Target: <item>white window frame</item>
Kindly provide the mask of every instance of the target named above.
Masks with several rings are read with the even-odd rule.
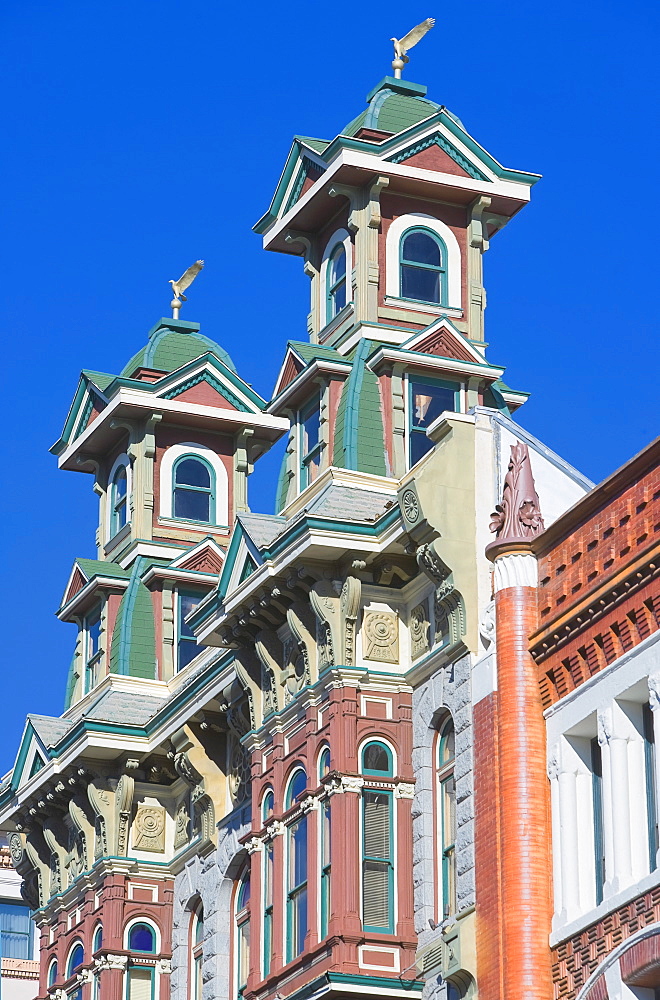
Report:
[[[352,304],[352,279],[353,261],[351,237],[347,229],[341,228],[334,232],[326,244],[323,252],[319,278],[319,315],[320,319],[319,326],[321,330],[335,321],[337,316],[327,319],[327,296],[328,284],[327,280],[330,258],[333,252],[340,242],[344,245],[346,257],[346,305],[344,309]]]
[[[132,467],[129,456],[124,452],[116,458],[109,473],[106,498],[105,533],[106,541],[110,542],[131,523],[132,476]],[[115,475],[121,466],[125,466],[127,487],[126,498],[126,524],[116,533],[112,534],[113,508],[113,484]]]
[[[402,306],[409,301],[400,297],[400,247],[401,237],[409,228],[426,228],[439,237],[447,248],[447,305],[420,303],[410,299],[411,305],[430,311],[462,310],[462,284],[461,251],[457,238],[449,227],[439,219],[424,213],[409,213],[394,220],[388,228],[386,240],[386,261],[385,290],[387,298],[396,299]]]
[[[169,446],[161,459],[159,480],[160,488],[160,517],[172,519],[193,525],[198,524],[208,530],[215,527],[227,528],[228,524],[228,473],[223,461],[211,448],[192,442],[185,442]],[[173,470],[178,459],[188,455],[202,459],[212,467],[215,475],[215,519],[214,523],[200,522],[189,522],[173,516]]]

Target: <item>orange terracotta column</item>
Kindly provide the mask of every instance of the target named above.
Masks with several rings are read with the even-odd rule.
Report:
[[[500,865],[502,920],[501,982],[508,984],[518,1000],[551,1000],[553,993],[548,939],[551,927],[551,837],[548,802],[545,725],[534,663],[529,652],[529,637],[537,625],[537,564],[529,541],[507,539],[488,547],[487,554],[494,564],[494,582],[496,625],[498,726],[497,733],[500,804]]]

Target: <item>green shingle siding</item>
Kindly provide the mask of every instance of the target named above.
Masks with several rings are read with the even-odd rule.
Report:
[[[80,568],[88,580],[95,576],[100,576],[115,577],[124,579],[128,578],[130,574],[124,569],[116,563],[83,558],[75,559],[75,564]]]
[[[439,110],[439,105],[425,99],[390,92],[383,100],[383,92],[381,91],[373,97],[369,107],[343,129],[342,134],[348,136],[355,136],[360,129],[366,126],[368,120],[369,127],[383,131],[396,134],[420,122],[434,114]]]
[[[379,475],[386,475],[384,436],[380,396],[377,378],[365,365],[375,346],[371,341],[362,340],[355,351],[353,369],[342,390],[335,426],[333,465]]]
[[[131,359],[121,372],[121,376],[131,376],[136,369],[143,367],[169,372],[174,371],[200,356],[210,352],[224,362],[230,370],[235,372],[235,367],[228,353],[215,342],[197,332],[179,333],[163,327],[154,334],[147,345],[135,355]]]
[[[143,557],[138,557],[133,565],[130,577],[129,585],[121,601],[113,634],[110,662],[110,672],[149,679],[156,679],[155,628],[151,594],[141,580],[142,573],[149,567]]]

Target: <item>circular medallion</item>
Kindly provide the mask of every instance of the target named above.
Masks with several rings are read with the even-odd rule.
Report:
[[[419,504],[418,499],[414,491],[410,489],[404,492],[402,499],[402,503],[405,516],[408,521],[412,523],[416,522],[419,516]]]

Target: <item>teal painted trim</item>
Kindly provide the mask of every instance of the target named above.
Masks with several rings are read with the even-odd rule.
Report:
[[[50,752],[44,747],[42,742],[37,735],[32,724],[28,719],[23,735],[16,760],[13,768],[10,786],[4,794],[15,792],[20,782],[23,772],[31,743],[34,737],[37,744],[43,751],[47,757],[51,756]]]
[[[85,406],[87,420],[93,407],[93,396],[97,395],[101,401],[105,402],[104,397],[86,373],[82,373],[60,437],[50,448],[49,452],[58,456],[64,451],[71,439],[74,428],[85,421],[79,421],[79,412],[85,398],[86,393],[89,392],[89,399]]]
[[[402,356],[402,360],[405,360],[406,356],[410,356],[418,358],[426,358],[428,361],[429,355],[419,351],[407,350],[397,345],[383,344],[382,346],[388,350],[393,350]],[[499,373],[503,375],[505,368],[485,362],[471,362],[460,360],[461,366],[469,365],[477,373],[482,369],[486,368]],[[459,377],[463,370],[462,369],[456,373]],[[457,361],[455,358],[450,360]]]
[[[198,520],[194,518],[185,518],[172,513],[172,518],[189,523],[206,524],[218,526],[216,522],[216,510],[217,488],[215,468],[202,456],[195,453],[184,453],[175,462],[172,468],[172,487],[171,508],[173,513],[176,505],[176,489],[186,490],[196,493],[200,493],[209,497],[208,510],[208,520]],[[209,487],[199,487],[177,482],[177,469],[184,461],[192,460],[204,466],[209,476]]]
[[[476,180],[489,181],[488,177],[468,160],[442,135],[438,134],[421,140],[417,143],[410,146],[390,158],[391,163],[400,163],[435,144],[446,153],[471,177]]]
[[[426,985],[424,981],[412,980],[405,980],[400,977],[381,977],[370,975],[351,974],[334,972],[327,972],[317,978],[305,984],[288,996],[287,1000],[305,1000],[317,994],[321,994],[331,989],[334,982],[339,988],[343,986],[371,987],[375,989],[386,989],[390,991],[398,988],[402,995],[412,992],[420,994]]]
[[[448,254],[446,243],[439,235],[432,230],[422,225],[417,225],[409,228],[402,233],[399,242],[399,264],[398,268],[399,286],[399,296],[403,299],[403,266],[415,267],[439,274],[439,301],[428,303],[437,306],[448,306],[447,262]],[[403,257],[403,249],[405,241],[412,233],[421,233],[432,239],[438,245],[440,260],[440,265],[428,265]],[[407,301],[423,302],[426,300],[413,299],[407,295]]]
[[[364,375],[364,365],[370,349],[370,341],[362,340],[358,346],[353,361],[353,367],[344,391],[347,393],[343,444],[344,452],[344,468],[357,470],[357,442],[359,407],[359,401]]]
[[[388,97],[392,96],[394,92],[392,88],[386,87],[382,89],[379,89],[369,102],[369,107],[364,122],[364,128],[378,129],[378,117],[382,106]]]
[[[247,406],[221,382],[207,371],[196,375],[164,394],[162,398],[171,399],[175,398],[194,386],[205,381],[229,402],[239,410],[246,412],[250,412]]]
[[[325,170],[308,157],[303,155],[302,157],[300,171],[290,195],[283,210],[282,215],[286,214],[300,198],[305,181],[308,177],[315,180],[322,175]]]
[[[415,83],[411,81],[397,78],[390,76],[386,76],[370,91],[366,98],[368,105],[378,93],[385,88],[392,92],[415,97],[425,97],[428,90],[427,86]]]
[[[198,366],[202,362],[216,369],[219,375],[226,379],[256,405],[259,410],[263,410],[267,402],[261,397],[215,354],[211,352],[207,352],[193,359],[173,372],[169,373],[154,383],[149,383],[123,376],[117,376],[108,388],[108,396],[113,395],[120,387],[137,388],[141,391],[154,393],[161,392],[163,388],[170,384],[178,383],[188,370]]]
[[[240,521],[236,521],[229,546],[224,560],[218,583],[217,590],[218,595],[223,598],[225,596],[236,558],[241,541],[246,534],[245,528]],[[195,626],[205,620],[204,617],[197,619],[197,611],[191,619],[191,625]]]
[[[302,143],[296,137],[293,142],[268,210],[264,216],[253,226],[253,231],[261,235],[277,220],[284,198],[285,194],[295,170],[302,157]]]
[[[395,879],[394,832],[394,799],[392,791],[381,788],[370,786],[362,791],[362,855],[361,860],[363,892],[363,904],[362,923],[364,932],[394,934],[394,897]],[[387,900],[388,920],[387,925],[375,925],[367,924],[364,919],[365,875],[367,861],[374,862],[387,865],[387,880],[388,896]],[[367,799],[368,795],[376,795],[385,799],[388,803],[388,856],[366,855],[366,835],[367,831],[366,814]]]
[[[262,550],[262,554],[265,560],[273,558],[307,530],[333,530],[339,533],[350,533],[377,537],[400,517],[399,506],[395,505],[378,519],[374,524],[361,524],[347,521],[342,522],[329,518],[307,517],[282,534],[273,544],[271,548]]]

